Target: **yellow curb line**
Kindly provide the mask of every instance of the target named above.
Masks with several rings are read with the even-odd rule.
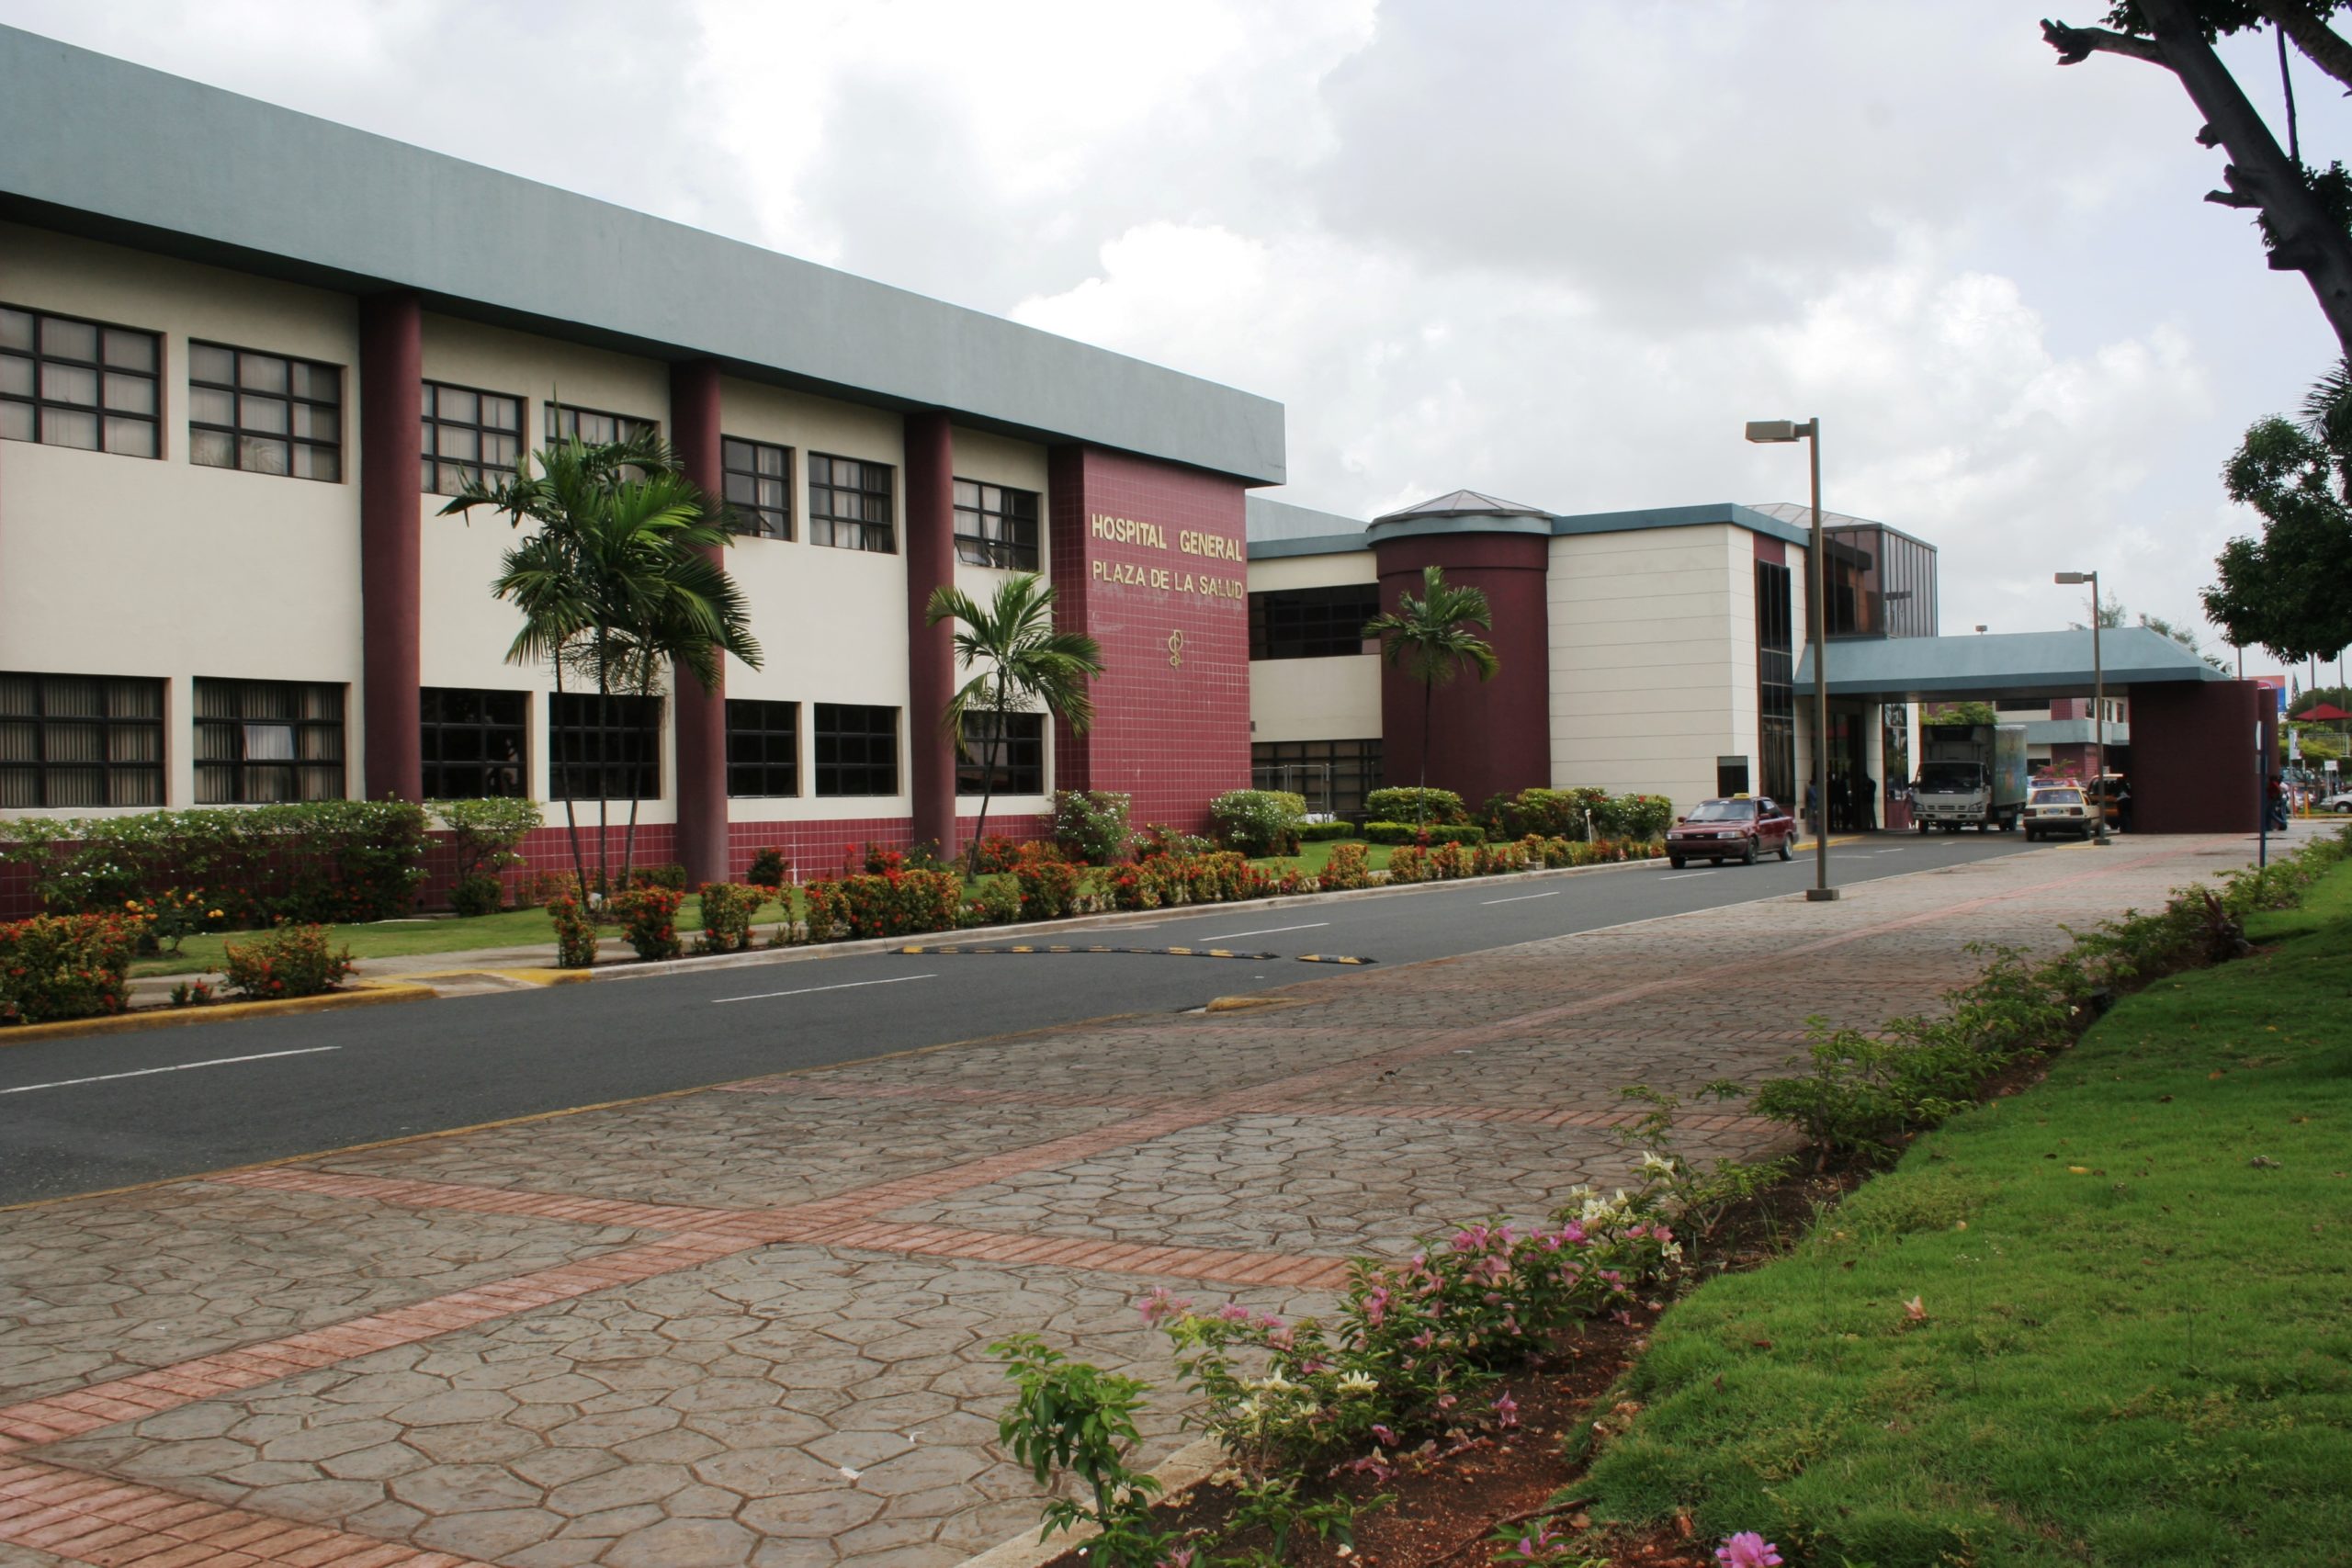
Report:
[[[0,1029],[0,1046],[21,1045],[64,1038],[139,1032],[246,1018],[312,1013],[436,998],[437,994],[430,987],[396,983],[359,981],[349,990],[285,999],[232,1002],[163,1009]]]
[[[543,987],[585,982],[590,976],[590,971],[538,967],[498,968],[475,966],[445,970],[410,973],[406,978],[411,981],[452,980],[479,976],[507,979],[519,983]]]

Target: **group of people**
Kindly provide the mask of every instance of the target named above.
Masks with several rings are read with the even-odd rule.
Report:
[[[1877,828],[1876,784],[1866,775],[1833,773],[1829,780],[1828,825],[1829,831],[1871,831]],[[1819,832],[1821,828],[1820,803],[1815,786],[1808,781],[1804,793],[1804,820],[1808,832]]]

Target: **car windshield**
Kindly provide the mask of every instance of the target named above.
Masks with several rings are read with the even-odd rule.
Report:
[[[1983,770],[1980,763],[1955,761],[1930,761],[1922,765],[1918,784],[1922,790],[1936,793],[1974,790],[1983,786]]]
[[[1747,820],[1755,818],[1758,806],[1753,801],[1711,800],[1701,803],[1691,810],[1687,818],[1690,822],[1716,822]]]
[[[2081,790],[2071,788],[2037,789],[2032,795],[2032,805],[2082,805],[2084,797]]]

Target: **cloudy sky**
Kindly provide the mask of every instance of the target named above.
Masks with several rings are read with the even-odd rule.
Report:
[[[2043,629],[2083,615],[2050,572],[2098,566],[2129,607],[2203,626],[2196,595],[2223,539],[2252,527],[2222,496],[2217,473],[2247,423],[2294,405],[2334,346],[2300,276],[2268,274],[2246,215],[2201,203],[2223,160],[2193,142],[2199,118],[2169,74],[2123,59],[2058,69],[2035,18],[2096,22],[2107,0],[1255,0],[1150,6],[1087,0],[0,0],[0,20],[1266,393],[1288,405],[1291,502],[1363,516],[1464,485],[1563,511],[1804,497],[1799,450],[1745,446],[1745,418],[1821,416],[1826,506],[1894,523],[1940,546],[1945,631]],[[2297,57],[2306,156],[2352,155],[2352,108]],[[2256,103],[2280,123],[2278,66],[2267,38],[2227,51]]]

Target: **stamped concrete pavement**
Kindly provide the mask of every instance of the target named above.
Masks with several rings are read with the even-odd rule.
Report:
[[[1577,1185],[1622,1179],[1624,1084],[1683,1090],[1777,1068],[1815,1015],[1858,1026],[1923,1007],[1977,966],[1972,942],[2050,950],[2078,926],[2248,858],[2241,839],[2165,839],[1973,863],[1856,887],[1840,902],[1761,901],[1286,988],[1244,1012],[1109,1019],[580,1113],[0,1213],[0,1564],[570,1568],[944,1568],[1035,1525],[1037,1490],[990,1442],[1006,1388],[987,1345],[1025,1329],[1080,1356],[1166,1384],[1171,1366],[1132,1303],[1156,1283],[1295,1314],[1318,1310],[1353,1253],[1398,1254],[1416,1235],[1472,1216],[1541,1214]],[[1682,1145],[1699,1156],[1760,1153],[1776,1130],[1729,1111],[1685,1119]],[[1171,1393],[1146,1424],[1152,1459],[1177,1446],[1182,1411]]]

